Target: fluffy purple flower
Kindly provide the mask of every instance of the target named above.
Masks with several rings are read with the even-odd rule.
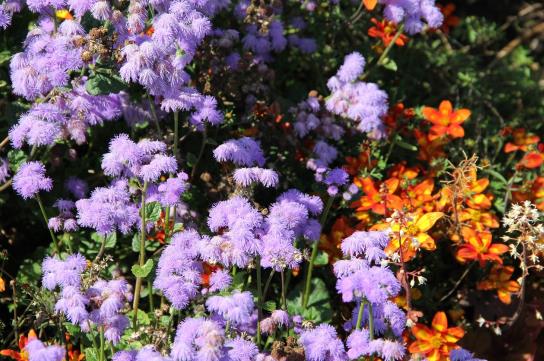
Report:
[[[118,229],[124,234],[129,233],[132,228],[139,222],[140,218],[138,208],[131,202],[128,190],[128,184],[124,181],[118,181],[109,187],[100,187],[95,189],[91,194],[91,198],[78,200],[76,203],[78,223],[82,226],[93,228],[99,233],[105,235],[113,232]]]
[[[69,286],[65,286],[61,293],[61,298],[55,303],[55,311],[59,313],[63,313],[72,324],[81,325],[86,323],[89,318],[89,314],[86,308],[89,303],[89,299],[79,291],[79,287]]]
[[[336,75],[340,81],[347,83],[355,81],[362,73],[364,71],[365,63],[365,59],[361,54],[357,52],[353,52],[345,57],[343,65],[339,69]]]
[[[265,169],[257,167],[250,168],[240,168],[236,169],[233,176],[235,181],[238,185],[243,187],[247,187],[254,183],[258,182],[262,184],[266,187],[274,187],[278,184],[279,180],[278,174],[273,170],[269,169]]]
[[[209,291],[212,292],[224,290],[230,286],[232,282],[232,278],[228,272],[224,270],[220,269],[213,272],[210,276],[210,286]]]
[[[299,342],[303,346],[307,361],[347,361],[348,359],[342,341],[338,339],[337,334],[333,327],[327,324],[322,324],[313,329],[301,332]]]
[[[365,329],[360,330],[354,330],[348,337],[346,343],[348,349],[347,354],[350,360],[356,360],[362,356],[369,354],[369,341],[370,343],[369,335],[369,331]]]
[[[135,361],[138,353],[138,351],[134,350],[123,350],[115,353],[112,358],[112,361]]]
[[[172,304],[176,309],[182,309],[186,307],[191,299],[197,296],[201,280],[202,266],[198,259],[198,251],[197,246],[200,242],[201,238],[197,232],[193,230],[186,230],[188,231],[179,232],[174,235],[171,244],[166,247],[162,253],[158,263],[156,278],[154,282],[154,287],[162,291],[165,296]]]
[[[384,361],[398,361],[403,359],[406,353],[406,350],[404,345],[398,341],[384,340],[381,346],[381,352],[379,353]]]
[[[235,361],[253,361],[258,353],[259,351],[257,346],[252,342],[248,340],[244,340],[240,336],[225,343],[225,347],[229,348],[228,353],[230,360]]]
[[[400,290],[400,283],[389,269],[384,267],[371,267],[366,270],[360,270],[348,276],[339,279],[337,283],[337,290],[342,296],[343,302],[351,302],[357,299],[363,298],[373,303],[382,303],[398,294]]]
[[[241,292],[237,291],[229,296],[211,296],[206,302],[206,307],[209,311],[221,316],[226,321],[231,323],[235,326],[246,324],[251,322],[252,315],[254,310],[254,304],[252,294],[249,292]]]
[[[74,213],[72,211],[75,207],[74,202],[67,200],[60,199],[56,201],[55,206],[59,210],[59,214],[57,217],[53,217],[49,219],[48,224],[49,228],[57,232],[61,230],[65,231],[70,232],[77,230],[78,228]]]
[[[368,232],[358,231],[343,240],[341,246],[342,251],[344,255],[352,257],[364,256],[368,262],[374,262],[378,263],[387,257],[383,250],[387,245],[389,241],[389,238],[386,232],[372,231]]]
[[[432,28],[440,27],[443,21],[443,16],[439,9],[435,4],[435,0],[380,0],[380,3],[385,4],[384,13],[384,17],[388,20],[398,24],[404,20],[405,22],[405,28],[408,33],[413,34],[421,32],[424,27],[424,21]]]
[[[338,186],[345,185],[347,182],[349,177],[347,173],[347,172],[340,168],[334,168],[327,173],[325,179],[324,178],[324,183],[328,185],[340,185]]]
[[[65,349],[61,346],[53,345],[47,346],[37,339],[31,339],[24,349],[28,352],[28,357],[29,361],[60,361],[64,359],[65,353]]]
[[[43,164],[37,161],[30,161],[22,164],[13,179],[13,187],[19,195],[26,199],[36,196],[40,190],[49,191],[52,189],[53,185],[51,178],[46,177],[45,172],[45,168]]]
[[[46,257],[42,264],[42,283],[43,287],[49,290],[53,290],[57,286],[65,287],[70,286],[79,287],[81,282],[81,274],[87,266],[87,262],[85,258],[78,253],[69,255],[64,262],[56,257]]]
[[[224,345],[225,338],[224,331],[218,323],[212,320],[208,320],[203,318],[187,318],[178,325],[175,338],[171,350],[171,358],[175,361],[193,361],[195,360],[218,361],[222,360],[226,352]]]
[[[231,161],[236,165],[249,167],[255,165],[262,167],[265,162],[264,156],[259,144],[251,138],[244,137],[236,140],[232,139],[227,141],[215,148],[213,152],[215,159],[219,162],[224,162]]]
[[[139,175],[145,182],[153,182],[159,179],[162,174],[169,173],[175,173],[177,170],[177,163],[176,159],[172,156],[168,156],[160,154],[156,154],[153,158],[149,163],[142,166],[140,170]]]
[[[157,189],[159,193],[159,199],[160,203],[164,206],[173,206],[180,203],[180,198],[183,193],[187,190],[189,186],[188,179],[188,175],[183,172],[179,172],[176,177],[167,178],[166,182],[160,184]]]

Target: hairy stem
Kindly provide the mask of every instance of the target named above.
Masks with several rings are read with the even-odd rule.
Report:
[[[309,296],[311,291],[311,282],[314,264],[316,259],[320,240],[315,241],[312,247],[312,251],[310,259],[310,262],[308,266],[307,271],[305,282],[305,286],[303,295],[302,300],[302,305],[303,309],[306,309],[309,300]],[[334,197],[330,196],[327,202],[326,207],[322,215],[320,222],[321,226],[323,227],[326,221],[329,212],[331,208],[334,201]]]
[[[142,266],[145,264],[145,252],[146,230],[145,210],[146,194],[148,185],[146,181],[142,191],[140,213],[141,211],[141,232],[139,258],[139,265]],[[133,328],[136,329],[137,325],[137,317],[140,295],[141,288],[143,279],[142,277],[137,277],[136,282],[134,293],[133,310]]]
[[[60,253],[60,247],[58,243],[58,241],[53,231],[48,225],[48,217],[44,208],[43,203],[39,195],[40,194],[36,194],[36,199],[38,203],[41,213],[45,222],[46,227],[49,231],[54,247],[54,254],[57,253],[61,254]]]
[[[257,336],[256,334],[257,342],[257,346],[260,346],[261,342],[261,327],[260,323],[262,319],[263,298],[262,285],[262,278],[260,260],[260,256],[257,256],[256,261],[257,286],[258,306],[258,313]]]
[[[363,300],[361,300],[359,308],[357,320],[356,325],[356,330],[360,330],[361,329],[362,319],[364,313],[364,309],[365,301]]]

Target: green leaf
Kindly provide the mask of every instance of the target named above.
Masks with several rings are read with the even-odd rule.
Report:
[[[488,168],[484,168],[483,171],[483,172],[488,174],[499,180],[505,185],[509,184],[508,183],[508,181],[499,173],[493,170]]]
[[[101,72],[95,72],[88,80],[86,84],[86,89],[88,93],[95,96],[98,95],[103,95],[111,93],[117,93],[126,88],[126,85],[121,78],[115,75],[105,73]]]
[[[139,277],[144,278],[148,276],[152,270],[154,265],[154,263],[152,259],[148,259],[144,265],[143,266],[137,265],[133,265],[131,269],[132,273],[137,277]]]
[[[11,170],[15,172],[19,169],[20,165],[26,161],[27,161],[27,157],[26,154],[21,150],[17,150],[13,149],[8,152],[8,159]]]
[[[132,238],[131,247],[133,252],[139,252],[140,248],[140,239],[141,237],[139,233],[136,233]]]
[[[88,361],[96,361],[98,360],[98,356],[95,349],[90,347],[85,349],[84,350],[85,360]],[[92,333],[88,333],[89,335],[89,337],[92,337]]]
[[[319,251],[316,258],[314,262],[314,265],[319,266],[327,265],[329,262],[329,257],[327,253],[325,252]]]
[[[273,301],[266,301],[263,305],[263,309],[267,311],[271,312],[275,310],[276,310],[276,303]]]
[[[139,325],[149,325],[151,321],[147,313],[140,309],[139,309],[137,313],[138,326]],[[127,313],[127,317],[131,320],[133,319],[134,312],[135,311],[131,310]]]
[[[161,204],[158,202],[151,202],[145,204],[145,211],[146,215],[145,216],[147,221],[151,221],[155,222],[159,220],[162,210]]]
[[[179,232],[184,230],[184,226],[183,223],[175,223],[173,227],[172,232],[173,233]]]
[[[332,308],[330,302],[330,297],[325,284],[324,281],[318,278],[313,278],[311,284],[311,288],[312,292],[310,293],[308,305],[305,311],[302,307],[301,296],[302,290],[302,283],[298,284],[289,294],[287,300],[287,307],[290,314],[300,314],[307,320],[317,323],[330,322],[332,318]]]
[[[187,165],[190,167],[194,166],[198,160],[197,156],[192,153],[188,152],[186,156],[187,160]]]
[[[117,242],[117,236],[116,231],[112,233],[107,235],[106,236],[105,248],[114,248]],[[97,245],[101,244],[103,236],[95,232],[91,234],[91,239],[96,242],[96,246]]]
[[[6,50],[4,50],[0,52],[0,65],[2,65],[5,63],[9,62],[9,59],[10,61],[12,55],[10,51]]]

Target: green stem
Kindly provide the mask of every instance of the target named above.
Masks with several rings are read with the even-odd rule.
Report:
[[[256,336],[257,346],[260,346],[261,342],[261,328],[260,323],[262,319],[263,298],[262,285],[262,278],[260,260],[260,256],[257,256],[256,261],[257,288],[258,304],[258,315],[257,334]]]
[[[145,252],[146,230],[145,207],[147,187],[148,187],[148,183],[146,181],[142,190],[141,203],[140,212],[141,210],[141,235],[140,242],[139,261],[139,265],[142,267],[145,263]],[[140,295],[141,288],[143,279],[142,277],[137,277],[136,282],[134,294],[133,309],[133,328],[136,329],[137,325],[137,317]]]
[[[154,122],[157,129],[158,134],[162,139],[162,132],[160,127],[159,120],[156,113],[155,106],[150,94],[148,93],[147,92],[147,96],[151,112],[152,117]]]
[[[96,256],[93,261],[93,263],[97,263],[102,257],[104,253],[105,249],[106,239],[106,235],[104,235],[103,237],[102,235],[101,245],[99,250]]]
[[[287,309],[286,302],[286,295],[285,280],[285,276],[283,268],[280,273],[281,279],[281,296],[282,310],[286,310]]]
[[[361,330],[362,318],[364,311],[365,300],[361,300],[359,308],[357,320],[356,325],[356,330]]]
[[[48,217],[40,197],[39,194],[36,194],[36,199],[38,203],[41,213],[45,222],[46,228],[48,229],[55,248],[54,253],[59,253],[60,255],[60,249],[57,238],[56,237],[53,231],[48,225]]]
[[[314,264],[317,256],[320,239],[314,242],[312,247],[312,251],[307,271],[305,282],[305,286],[303,295],[302,300],[302,305],[303,309],[306,309],[308,304],[311,288],[311,282]],[[322,227],[324,226],[326,219],[334,201],[334,197],[332,195],[328,200],[324,211],[322,215],[320,223]]]
[[[99,349],[97,344],[94,332],[92,325],[89,320],[87,320],[87,324],[89,328],[89,332],[91,335],[91,339],[93,346],[93,348],[97,354],[99,353]]]
[[[152,314],[154,318],[155,315],[154,313],[154,309],[153,290],[153,285],[150,277],[148,280],[148,288],[149,306],[149,310]]]
[[[263,292],[263,302],[265,302],[267,293],[272,280],[275,272],[276,271],[272,270],[265,284],[265,286]]]
[[[100,341],[100,349],[99,360],[101,361],[105,361],[105,344],[104,335],[104,331],[103,327],[100,327],[99,333]]]
[[[164,227],[165,237],[165,241],[166,243],[169,235],[169,231],[170,213],[170,206],[167,206],[165,210],[165,223]]]
[[[392,40],[385,50],[381,55],[377,62],[377,66],[381,66],[387,57],[387,56],[391,50],[395,45],[396,42],[400,36],[401,36],[404,29],[404,24],[401,24],[398,29],[397,32]]]
[[[372,341],[374,338],[374,321],[372,303],[370,302],[368,302],[368,313],[369,317],[368,321],[369,329],[369,339]]]

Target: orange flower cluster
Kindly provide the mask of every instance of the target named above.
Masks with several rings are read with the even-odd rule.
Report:
[[[395,23],[385,20],[386,19],[379,21],[372,17],[371,22],[375,25],[368,29],[368,35],[373,38],[377,38],[381,39],[384,46],[387,47],[394,41],[394,44],[401,47],[407,43],[408,39],[406,35],[402,34],[398,34],[398,29]]]
[[[464,330],[459,327],[453,327],[449,328],[446,314],[443,312],[437,312],[433,318],[431,327],[419,323],[412,327],[412,333],[416,340],[410,344],[408,349],[410,353],[423,355],[428,361],[449,361],[449,354],[451,350],[458,348],[456,344],[464,335]]]
[[[487,279],[483,280],[476,285],[479,290],[497,290],[497,294],[500,301],[506,304],[511,304],[511,294],[519,292],[521,288],[520,284],[515,280],[511,280],[512,275],[514,272],[514,268],[510,266],[503,267],[499,265],[494,265]]]

